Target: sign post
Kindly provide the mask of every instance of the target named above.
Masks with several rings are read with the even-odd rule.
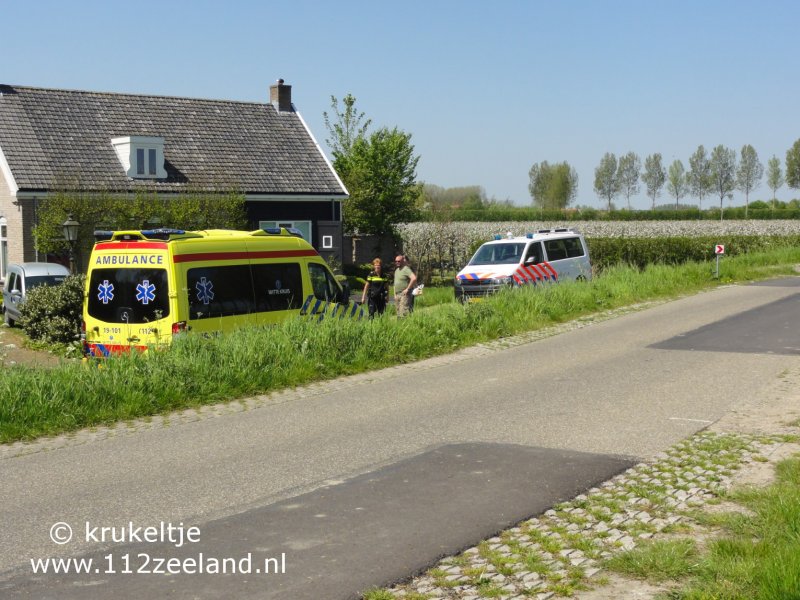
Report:
[[[716,273],[715,278],[719,279],[719,270],[720,258],[725,252],[725,246],[720,244],[715,245],[716,265]]]

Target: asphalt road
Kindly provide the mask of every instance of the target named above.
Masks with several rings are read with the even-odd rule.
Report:
[[[0,596],[38,598],[172,597],[177,598],[350,598],[371,585],[381,585],[414,572],[560,500],[567,499],[716,420],[743,400],[759,395],[783,370],[797,366],[800,332],[794,325],[800,278],[766,284],[723,288],[501,351],[466,353],[313,388],[252,410],[29,454],[0,461]],[[131,571],[141,566],[143,554],[183,561],[229,557],[251,573],[231,575],[167,575],[121,574],[126,554]],[[163,522],[198,528],[197,543],[130,543],[130,528],[157,526]],[[92,573],[75,576],[33,576],[30,559],[72,556],[93,558]],[[55,545],[48,534],[55,522],[69,523],[76,535],[68,544]],[[104,542],[95,540],[103,526],[114,527]],[[167,567],[150,561],[149,570]]]

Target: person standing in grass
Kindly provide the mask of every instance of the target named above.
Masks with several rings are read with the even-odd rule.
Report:
[[[372,261],[373,269],[368,276],[363,290],[361,302],[368,301],[369,318],[373,319],[376,312],[381,316],[384,312],[388,301],[389,285],[388,279],[383,273],[382,266],[382,262],[380,258],[376,258]]]
[[[418,278],[409,265],[408,257],[404,255],[398,255],[395,260],[396,269],[394,275],[394,292],[397,315],[399,317],[406,317],[413,309],[413,300],[412,291]]]

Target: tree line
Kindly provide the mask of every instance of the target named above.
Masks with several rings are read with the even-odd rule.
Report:
[[[646,157],[643,164],[637,153],[629,152],[619,157],[612,153],[605,153],[595,170],[594,192],[607,203],[608,211],[614,210],[613,200],[624,196],[629,211],[631,197],[639,193],[642,185],[652,202],[652,210],[656,209],[656,201],[665,187],[678,210],[682,199],[689,197],[697,198],[700,211],[705,197],[719,197],[721,216],[725,197],[730,198],[736,189],[745,195],[745,219],[749,208],[749,196],[761,183],[766,170],[767,185],[772,191],[772,205],[774,209],[777,190],[785,184],[794,189],[800,189],[800,138],[786,153],[785,172],[777,155],[770,158],[765,169],[753,147],[747,144],[742,147],[738,158],[735,150],[718,144],[709,154],[701,144],[690,157],[688,170],[681,160],[675,160],[667,169],[659,152]],[[535,206],[541,209],[566,209],[577,198],[578,178],[574,169],[566,162],[551,164],[545,161],[532,165],[529,173],[529,191]]]

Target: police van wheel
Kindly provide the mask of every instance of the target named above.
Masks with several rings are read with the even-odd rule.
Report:
[[[585,276],[584,275],[580,275],[576,277],[576,281],[581,282],[586,282],[587,280]]]

